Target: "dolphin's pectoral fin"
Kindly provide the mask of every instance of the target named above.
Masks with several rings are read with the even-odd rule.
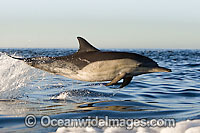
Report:
[[[120,88],[122,88],[130,83],[133,77],[134,76],[130,77],[126,77],[123,79],[123,83],[121,84]]]
[[[108,86],[116,84],[117,82],[123,78],[126,74],[127,73],[121,73],[121,74],[115,77],[111,82],[106,84],[105,86]]]

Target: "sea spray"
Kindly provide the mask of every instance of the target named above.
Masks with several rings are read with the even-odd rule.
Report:
[[[20,97],[25,93],[24,88],[31,80],[39,76],[38,73],[39,73],[37,69],[31,67],[25,64],[24,62],[10,58],[10,57],[3,53],[0,53],[0,92],[0,99],[11,99]]]

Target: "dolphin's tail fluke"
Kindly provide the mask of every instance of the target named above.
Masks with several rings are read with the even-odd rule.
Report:
[[[44,67],[44,64],[49,64],[53,62],[52,58],[48,57],[39,57],[25,58],[21,58],[15,57],[8,55],[10,57],[14,59],[20,60],[24,62],[29,65],[34,67],[37,68],[44,70],[49,71],[48,68],[49,67]]]
[[[32,62],[32,58],[26,58],[14,57],[10,55],[7,54],[7,56],[8,56],[14,59],[21,60],[27,63]]]
[[[8,56],[14,59],[20,60],[24,60],[24,58],[13,57],[13,56],[7,54],[7,56]]]

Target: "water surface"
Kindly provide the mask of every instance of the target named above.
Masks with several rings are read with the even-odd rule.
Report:
[[[116,51],[135,52],[149,57],[156,61],[160,66],[172,69],[172,73],[155,73],[142,75],[134,77],[131,83],[127,86],[121,89],[117,89],[117,85],[109,87],[104,86],[105,82],[87,82],[72,80],[58,75],[54,75],[31,67],[20,61],[11,58],[6,55],[7,54],[14,56],[24,57],[47,56],[61,56],[70,54],[76,51],[75,49],[0,49],[0,122],[1,131],[6,132],[13,131],[22,132],[30,131],[35,132],[39,132],[43,131],[48,132],[52,132],[56,131],[56,127],[43,128],[39,124],[32,128],[27,128],[24,124],[24,117],[28,114],[34,114],[39,118],[43,115],[48,115],[54,118],[83,118],[89,116],[96,116],[103,117],[106,115],[112,118],[175,118],[177,122],[189,119],[200,119],[200,50],[187,50],[137,49],[112,49]]]

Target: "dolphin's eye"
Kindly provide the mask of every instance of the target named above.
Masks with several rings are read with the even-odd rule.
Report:
[[[138,67],[142,67],[143,65],[144,64],[139,64]]]

